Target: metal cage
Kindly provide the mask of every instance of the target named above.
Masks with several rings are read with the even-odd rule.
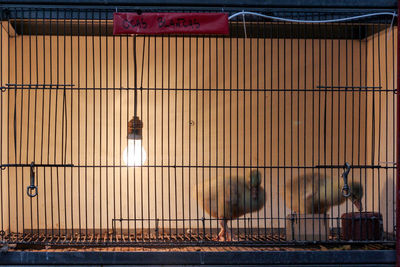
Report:
[[[0,241],[7,244],[50,245],[265,245],[272,246],[318,244],[395,244],[396,154],[396,92],[397,18],[389,14],[363,17],[346,21],[311,23],[281,21],[252,15],[234,17],[230,22],[230,36],[114,36],[112,31],[114,7],[95,8],[89,7],[47,8],[49,7],[1,7],[0,130]],[[372,13],[366,10],[333,10],[253,9],[261,14],[297,20],[317,20],[338,19]],[[128,123],[135,115],[143,123],[140,155],[148,156],[133,167],[123,161],[124,150],[128,145]],[[211,206],[224,204],[224,209],[239,210],[248,204],[256,208],[260,196],[265,200],[259,209],[244,211],[242,216],[210,215]],[[362,217],[345,193],[355,191],[355,183],[361,184],[363,208],[373,216]],[[261,175],[257,198],[252,198],[248,177],[256,169]],[[232,230],[232,240],[214,240],[225,219]],[[161,10],[151,7],[140,11],[222,12],[216,9],[174,9]],[[119,8],[118,12],[138,12],[136,8]],[[242,9],[226,8],[231,16]]]

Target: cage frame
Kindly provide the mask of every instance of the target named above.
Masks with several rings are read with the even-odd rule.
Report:
[[[189,252],[181,253],[171,252],[165,253],[159,252],[70,252],[61,254],[57,253],[33,252],[9,252],[0,255],[0,261],[5,264],[29,264],[64,263],[68,261],[78,264],[94,264],[99,263],[99,257],[107,264],[164,264],[168,262],[176,264],[255,264],[264,263],[287,264],[295,262],[299,264],[326,264],[339,263],[346,264],[350,263],[357,264],[363,263],[390,264],[396,261],[400,267],[400,227],[396,227],[396,252],[390,250],[376,251],[356,251],[302,252],[298,251],[292,252],[256,252],[258,260],[254,260],[254,254],[249,252]],[[183,9],[187,8],[189,10],[206,8],[208,10],[240,10],[244,8],[263,9],[267,8],[279,10],[293,8],[300,8],[306,10],[318,10],[333,9],[352,10],[356,8],[373,11],[391,10],[396,9],[400,14],[400,1],[390,0],[379,1],[369,0],[356,1],[356,3],[349,3],[349,1],[331,1],[304,0],[300,3],[293,4],[291,0],[282,0],[275,3],[266,3],[260,0],[243,1],[237,0],[216,2],[212,1],[178,0],[170,1],[167,7],[160,1],[152,0],[150,1],[139,1],[134,4],[137,9],[155,8],[174,9],[179,6]],[[48,1],[8,0],[2,0],[0,8],[17,7],[30,7],[51,8],[74,7],[78,6],[82,8],[98,5],[98,9],[114,7],[120,9],[127,7],[132,10],[131,1],[125,0],[116,0],[104,1],[88,0],[78,1],[56,0],[52,1],[53,6],[47,5]],[[400,44],[400,30],[397,26],[397,93],[396,100],[397,104],[396,117],[397,122],[396,141],[396,180],[397,184],[396,193],[396,221],[400,222]],[[236,259],[227,263],[226,259],[232,259]]]

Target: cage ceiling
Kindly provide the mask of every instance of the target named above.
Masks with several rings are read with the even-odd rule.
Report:
[[[10,22],[11,30],[17,34],[50,35],[69,35],[76,36],[83,33],[93,36],[111,36],[113,32],[113,12],[153,12],[162,10],[184,12],[199,12],[203,11],[212,12],[227,12],[231,15],[244,9],[249,8],[262,14],[276,17],[293,18],[300,20],[320,20],[335,19],[376,12],[388,11],[392,12],[397,7],[397,1],[390,0],[378,1],[315,1],[311,0],[295,1],[196,1],[168,1],[168,5],[160,1],[136,1],[133,7],[131,1],[120,0],[110,1],[96,1],[92,0],[76,1],[54,0],[50,9],[47,1],[10,1],[6,0],[0,5],[3,9],[1,20]],[[350,26],[332,23],[318,24],[306,24],[274,21],[256,16],[247,15],[244,23],[242,15],[230,20],[230,36],[234,38],[261,38],[267,35],[271,38],[322,39],[364,39],[390,26],[393,16],[380,16],[374,19],[369,18],[357,20]],[[99,12],[87,12],[87,7],[93,8],[94,4]],[[16,7],[17,4],[18,9],[7,9],[7,7]],[[88,25],[85,21],[91,21]]]

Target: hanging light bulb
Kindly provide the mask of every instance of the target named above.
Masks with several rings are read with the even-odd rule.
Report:
[[[133,119],[128,122],[128,144],[123,153],[123,159],[124,163],[128,166],[140,166],[144,164],[146,160],[146,153],[142,145],[142,132],[143,124],[139,117],[135,116],[134,115]]]

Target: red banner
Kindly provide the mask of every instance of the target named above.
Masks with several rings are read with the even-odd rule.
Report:
[[[144,13],[140,14],[134,13],[114,13],[113,26],[113,31],[114,35],[123,34],[146,34],[150,35],[157,34],[222,34],[226,35],[229,34],[228,14],[224,13]]]

